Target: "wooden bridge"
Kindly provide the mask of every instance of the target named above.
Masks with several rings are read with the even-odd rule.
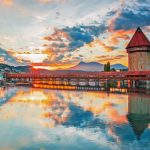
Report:
[[[140,84],[140,86],[143,84],[145,88],[150,88],[150,71],[133,71],[113,72],[81,72],[75,71],[77,72],[61,71],[54,71],[46,74],[42,73],[31,72],[33,73],[14,73],[16,74],[10,73],[6,73],[5,76],[6,80],[12,82],[18,82],[31,83],[37,86],[43,84],[51,85],[55,85],[78,86],[82,86],[87,87],[91,86],[98,87],[106,86],[107,87],[110,85],[114,85],[118,87],[122,86],[131,87],[138,87]],[[93,82],[94,84],[92,85],[91,83]]]
[[[114,72],[64,72],[59,72],[55,71],[47,74],[37,73],[17,73],[13,74],[9,73],[4,74],[6,75],[6,79],[12,79],[16,78],[21,79],[28,79],[26,78],[32,79],[41,78],[39,79],[52,78],[56,78],[77,79],[105,79],[109,80],[113,79],[120,80],[150,80],[150,71],[132,71]]]

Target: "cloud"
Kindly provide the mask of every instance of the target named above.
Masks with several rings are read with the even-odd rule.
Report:
[[[134,6],[130,7],[123,1],[119,9],[114,11],[114,10],[109,13],[113,15],[112,17],[109,21],[108,19],[108,27],[109,31],[118,30],[124,29],[125,30],[133,29],[138,27],[139,26],[143,27],[145,26],[149,26],[150,24],[150,18],[149,20],[150,12],[150,2],[146,0],[144,2],[140,0],[136,0],[138,1],[133,1]]]
[[[110,52],[114,50],[115,49],[117,48],[115,47],[106,45],[104,42],[98,39],[95,40],[87,45],[92,48],[93,47],[97,45],[101,47],[99,48],[103,48],[101,49],[107,52]]]
[[[14,59],[16,58],[12,56],[11,53],[10,53],[5,50],[1,48],[0,49],[0,58],[3,59],[3,63],[6,63],[12,65],[12,64],[17,65],[18,63],[16,59]]]
[[[113,56],[114,57],[110,56],[102,55],[104,56],[99,56],[97,57],[101,63],[102,62],[113,61],[115,61],[119,59],[126,57],[125,55],[121,55]]]
[[[44,3],[57,2],[63,2],[67,0],[36,0],[39,2]]]
[[[1,0],[0,3],[2,3],[4,5],[9,6],[13,5],[13,2],[15,1],[11,0]]]
[[[134,33],[134,30],[130,29],[132,30],[127,30],[121,29],[119,30],[118,30],[110,32],[109,36],[108,37],[106,40],[108,41],[106,42],[110,44],[108,45],[117,46],[118,46],[120,42],[124,41],[122,42],[129,40],[131,35]]]
[[[53,54],[51,58],[48,59],[55,62],[59,62],[69,60],[75,62],[79,61],[81,58],[77,56],[74,57],[64,58],[67,57],[69,53],[76,51],[77,49],[82,47],[86,44],[91,43],[96,38],[100,35],[100,33],[104,32],[105,28],[105,26],[103,25],[96,26],[92,25],[91,26],[81,25],[76,25],[78,26],[71,27],[67,27],[60,29],[55,29],[53,34],[50,35],[43,38],[43,39],[47,41],[47,43],[43,45],[47,51],[49,50]],[[107,50],[110,48],[106,46]],[[63,52],[63,57],[62,55]]]
[[[99,61],[97,62],[105,63],[109,61],[111,64],[120,63],[126,66],[128,65],[127,62],[128,62],[127,59],[127,54],[125,50],[117,50],[115,51],[114,51],[107,53],[104,54],[96,57],[95,60]]]
[[[116,20],[120,17],[125,1],[124,0],[120,0],[120,6],[116,11],[112,11],[108,13],[111,15],[113,15],[113,17],[110,17],[112,18],[108,20],[108,30],[111,31],[114,29],[115,24]]]
[[[150,18],[149,20],[150,12],[150,7],[149,9],[145,8],[141,8],[140,7],[139,12],[136,13],[131,10],[123,10],[121,15],[120,18],[117,19],[115,23],[115,28],[114,28],[115,30],[122,29],[122,28],[127,30],[128,29],[137,28],[137,26],[141,26],[141,27],[150,25]]]
[[[7,47],[8,49],[10,44],[13,49],[18,49],[19,51],[17,51],[18,55],[9,53],[10,55],[20,62],[26,62],[30,61],[28,56],[32,57],[38,55],[43,63],[63,64],[70,64],[75,63],[82,60],[88,61],[93,60],[96,55],[104,56],[106,52],[108,56],[110,54],[115,53],[114,57],[115,61],[119,54],[114,51],[116,51],[124,49],[131,36],[134,32],[134,28],[138,26],[143,26],[147,33],[150,29],[150,22],[149,18],[150,14],[150,2],[147,0],[133,0],[132,2],[128,0],[120,0],[119,3],[115,1],[107,0],[109,1],[102,1],[94,0],[91,4],[91,1],[84,2],[84,1],[79,4],[79,0],[74,1],[72,0],[69,1],[65,0],[35,0],[27,1],[19,0],[21,1],[5,0],[0,1],[1,4],[10,6],[13,5],[12,14],[7,20],[9,20],[8,24],[12,24],[15,30],[7,30],[11,27],[7,25],[4,29],[9,37],[9,34],[17,35],[14,41],[8,43],[7,39],[1,41],[3,47]],[[58,2],[63,2],[66,1],[68,2],[60,6]],[[39,45],[43,45],[43,50],[38,50]],[[24,8],[26,10],[24,16],[17,12],[24,12]],[[36,51],[30,49],[30,47],[35,47]],[[4,21],[3,27],[6,25],[5,20]],[[26,51],[26,53],[21,53],[20,51]],[[44,40],[40,40],[42,35]],[[50,32],[50,35],[47,35],[47,32]],[[21,56],[20,58],[16,58],[16,56]],[[32,54],[29,50],[34,51]],[[60,16],[56,20],[56,16]],[[19,47],[23,47],[23,49],[19,49]],[[113,6],[110,5],[111,1]],[[55,8],[55,5],[59,7]],[[39,56],[41,55],[45,57]]]

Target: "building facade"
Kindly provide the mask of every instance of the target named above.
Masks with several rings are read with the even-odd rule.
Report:
[[[140,28],[137,28],[136,32],[135,33],[129,43],[126,49],[127,49],[128,57],[128,67],[129,71],[143,71],[150,70],[150,42],[146,36],[145,35]]]

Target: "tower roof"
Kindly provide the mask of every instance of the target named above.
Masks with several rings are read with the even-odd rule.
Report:
[[[126,46],[127,50],[129,48],[138,47],[147,46],[145,47],[150,47],[150,41],[148,39],[139,27],[138,27],[135,33],[129,43],[127,47]]]

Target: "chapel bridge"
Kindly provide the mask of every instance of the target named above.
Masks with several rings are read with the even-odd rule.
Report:
[[[76,87],[74,86],[83,87],[105,87],[112,86],[133,88],[141,86],[147,88],[149,88],[150,75],[150,71],[132,71],[112,72],[76,72],[60,71],[62,72],[56,71],[54,71],[46,74],[38,73],[14,73],[16,74],[11,73],[7,73],[5,74],[6,80],[9,82],[20,83],[29,83],[35,85],[36,87],[40,87],[43,83],[47,88],[57,88],[52,86],[53,85],[60,85],[69,86]],[[139,82],[142,81],[142,84]]]

